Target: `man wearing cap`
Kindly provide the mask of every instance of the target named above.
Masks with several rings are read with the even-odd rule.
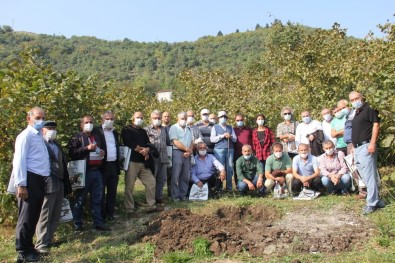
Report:
[[[172,199],[176,202],[183,201],[187,201],[187,195],[190,178],[191,164],[191,157],[193,150],[192,133],[190,129],[186,124],[187,119],[187,115],[184,111],[177,114],[178,122],[171,126],[169,133],[169,137],[173,145],[172,160],[173,163],[172,168],[172,174],[171,187]]]
[[[36,250],[40,253],[48,253],[50,245],[58,224],[60,218],[64,196],[70,194],[72,191],[69,179],[69,175],[67,169],[67,164],[65,156],[60,145],[56,140],[57,130],[56,132],[57,123],[53,121],[46,121],[42,130],[45,144],[46,144],[50,159],[50,175],[46,182],[46,194],[43,203],[39,220],[36,229]]]
[[[201,120],[196,123],[196,126],[199,128],[202,135],[203,142],[206,144],[207,148],[207,153],[212,154],[213,154],[214,144],[212,144],[210,140],[211,132],[212,129],[214,125],[209,119],[209,117],[210,111],[207,109],[202,109],[201,112]]]
[[[35,262],[39,260],[39,256],[34,248],[33,241],[33,237],[40,214],[46,191],[45,188],[45,182],[50,174],[50,164],[48,150],[42,137],[41,130],[44,124],[45,116],[44,110],[39,107],[33,107],[27,114],[27,118],[28,126],[17,136],[15,144],[15,151],[13,161],[13,169],[12,173],[14,177],[14,186],[17,188],[16,195],[18,203],[18,219],[16,227],[16,250],[18,253],[17,262]]]
[[[114,128],[114,122],[115,116],[112,111],[105,111],[102,115],[102,123],[99,127],[95,127],[92,132],[99,137],[102,142],[102,148],[104,152],[104,157],[102,165],[100,168],[102,174],[103,186],[103,193],[101,205],[101,209],[103,218],[110,221],[114,220],[114,212],[116,203],[117,189],[119,179],[120,169],[118,155],[118,149],[119,145],[118,140],[118,132]]]
[[[105,226],[101,211],[101,205],[103,189],[102,175],[99,169],[105,154],[103,149],[102,142],[98,136],[92,133],[93,127],[93,117],[90,115],[85,115],[80,120],[80,127],[81,131],[73,136],[70,140],[68,145],[69,153],[71,160],[85,160],[86,166],[85,186],[81,189],[77,189],[75,192],[76,197],[75,198],[72,207],[74,222],[76,231],[83,231],[83,210],[87,194],[89,193],[90,199],[93,223],[94,229],[100,231],[107,231],[110,229]]]
[[[384,202],[379,199],[378,187],[379,177],[377,167],[377,141],[379,133],[379,125],[380,119],[377,111],[371,108],[363,99],[362,94],[353,90],[349,95],[350,102],[355,110],[355,115],[352,121],[352,142],[354,146],[354,161],[359,173],[367,187],[367,194],[366,198],[367,204],[363,209],[363,214],[368,214],[373,212],[380,208],[384,208]]]
[[[218,113],[219,123],[215,124],[211,131],[210,140],[214,145],[214,155],[226,168],[226,190],[231,191],[232,189],[233,166],[234,148],[234,143],[238,140],[232,126],[226,124],[228,117],[225,111],[221,111]]]

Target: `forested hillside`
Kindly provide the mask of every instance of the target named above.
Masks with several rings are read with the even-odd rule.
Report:
[[[75,37],[67,38],[63,36],[55,36],[22,32],[15,32],[8,26],[4,26],[0,31],[0,60],[6,60],[16,56],[22,50],[27,47],[37,48],[41,51],[40,55],[45,62],[52,65],[56,70],[64,72],[71,68],[82,76],[97,74],[101,80],[111,80],[125,82],[144,87],[148,91],[152,92],[161,89],[177,89],[178,83],[174,77],[185,70],[194,68],[211,70],[219,69],[234,73],[240,72],[245,66],[255,62],[264,49],[264,44],[271,29],[258,27],[255,31],[231,34],[222,36],[209,36],[203,37],[194,42],[169,43],[165,42],[143,43],[132,41],[126,38],[122,41],[109,41],[98,39],[94,37]]]

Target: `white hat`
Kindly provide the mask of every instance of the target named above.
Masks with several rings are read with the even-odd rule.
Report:
[[[206,114],[210,114],[210,111],[207,109],[202,109],[201,111],[201,115]]]
[[[218,115],[218,118],[225,116],[227,117],[227,115],[225,111],[219,111],[217,117]]]

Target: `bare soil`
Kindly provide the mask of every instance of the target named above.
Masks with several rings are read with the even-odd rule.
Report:
[[[365,218],[339,207],[326,212],[320,211],[311,211],[307,209],[296,211],[283,215],[275,208],[261,205],[250,207],[220,207],[211,215],[194,214],[189,209],[175,209],[163,212],[156,218],[149,222],[146,230],[142,234],[144,242],[150,242],[156,245],[155,254],[159,256],[165,253],[180,250],[185,250],[193,254],[193,242],[196,238],[203,237],[211,243],[210,250],[216,255],[226,254],[232,255],[246,250],[251,256],[276,255],[285,255],[293,252],[312,253],[335,253],[349,250],[353,247],[363,243],[372,233],[372,224]]]

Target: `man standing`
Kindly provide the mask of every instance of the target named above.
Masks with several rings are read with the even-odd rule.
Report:
[[[214,149],[214,155],[217,160],[221,162],[221,164],[225,166],[227,175],[226,178],[226,189],[231,192],[232,188],[233,167],[234,147],[234,143],[238,140],[232,126],[226,124],[228,117],[225,111],[218,112],[219,124],[215,124],[211,132],[210,141],[215,144]]]
[[[346,116],[342,110],[338,107],[336,107],[333,111],[335,118],[332,120],[331,125],[331,133],[332,137],[336,138],[336,142],[335,146],[337,151],[342,151],[346,156],[347,154],[347,145],[343,139],[345,126],[346,118]]]
[[[196,147],[198,142],[202,142],[203,140],[201,132],[199,128],[195,125],[194,124],[195,120],[194,116],[194,112],[192,110],[188,110],[187,113],[187,127],[190,128],[190,129],[192,133],[192,139],[194,147],[194,151],[196,151]]]
[[[45,254],[49,252],[49,247],[58,225],[59,219],[60,219],[64,196],[70,194],[72,191],[69,179],[69,175],[67,169],[67,164],[65,156],[60,146],[56,140],[57,131],[56,130],[57,123],[53,121],[46,121],[42,130],[42,131],[45,142],[50,158],[50,175],[46,182],[46,195],[45,195],[39,220],[36,229],[36,250],[40,253]]]
[[[331,140],[336,146],[336,138],[333,138],[331,135],[332,128],[331,127],[331,123],[333,120],[330,109],[326,108],[325,108],[321,110],[321,115],[323,119],[322,123],[322,127],[324,135],[324,140]]]
[[[178,115],[178,122],[170,127],[169,137],[173,145],[173,152],[172,159],[173,161],[171,186],[172,198],[175,202],[187,200],[187,194],[190,178],[191,159],[193,143],[192,142],[192,133],[190,129],[186,126],[187,114],[184,112],[180,112]]]
[[[105,153],[102,165],[100,169],[102,174],[103,186],[103,193],[101,205],[101,209],[103,218],[110,221],[114,221],[114,212],[116,203],[117,187],[119,179],[120,169],[119,165],[118,152],[119,143],[118,142],[118,134],[114,127],[114,122],[115,116],[112,111],[107,111],[102,114],[102,125],[94,128],[92,132],[99,137],[102,143],[102,148]]]
[[[196,123],[196,125],[200,130],[204,144],[205,143],[207,147],[207,153],[212,154],[213,154],[214,143],[213,145],[210,140],[211,132],[212,129],[214,125],[214,123],[210,122],[209,117],[210,111],[207,109],[202,109],[201,112],[201,120]]]
[[[125,175],[125,196],[124,203],[126,212],[132,215],[135,211],[135,205],[133,197],[133,192],[135,183],[138,177],[145,187],[146,200],[148,207],[146,212],[154,212],[161,211],[156,207],[155,196],[155,192],[156,186],[155,179],[149,167],[144,166],[149,157],[150,148],[148,146],[150,142],[146,131],[142,128],[143,122],[143,116],[142,112],[135,112],[132,118],[132,125],[125,126],[122,130],[122,137],[124,144],[132,150],[129,167]]]
[[[154,110],[151,114],[151,124],[145,128],[151,144],[155,146],[159,154],[158,158],[154,157],[155,169],[154,177],[156,181],[156,190],[155,194],[156,204],[163,204],[163,189],[166,183],[167,175],[167,166],[168,162],[167,151],[167,135],[165,127],[161,126],[161,114],[159,110]]]
[[[263,168],[261,163],[256,157],[252,155],[252,147],[249,145],[243,145],[242,150],[243,156],[239,158],[236,162],[236,167],[238,179],[237,187],[239,192],[244,195],[249,191],[247,190],[253,191],[257,188],[261,197],[264,195],[264,185],[263,183],[264,179]]]
[[[48,151],[41,134],[41,130],[44,124],[45,116],[44,110],[38,107],[34,107],[27,113],[27,120],[28,124],[27,128],[20,133],[16,138],[12,172],[15,182],[14,186],[17,187],[16,195],[18,202],[18,219],[16,227],[16,250],[18,253],[17,262],[35,262],[39,261],[39,257],[33,245],[33,237],[40,214],[45,194],[46,194],[45,183],[50,173],[50,164]]]
[[[246,126],[244,120],[244,116],[241,114],[237,114],[235,117],[236,126],[234,127],[234,131],[236,135],[237,139],[237,140],[234,145],[234,151],[233,166],[236,167],[236,161],[243,155],[242,152],[242,148],[244,144],[252,145],[252,134],[253,130],[248,126]],[[234,176],[236,184],[237,184],[237,170],[235,170],[235,176]]]
[[[105,154],[102,149],[102,143],[99,137],[92,133],[93,127],[93,117],[90,115],[85,115],[80,120],[80,125],[81,131],[73,136],[70,140],[68,146],[71,160],[86,160],[86,167],[85,186],[81,189],[75,191],[76,196],[74,200],[74,203],[72,208],[76,231],[83,231],[83,210],[87,194],[90,193],[90,199],[93,223],[94,229],[100,231],[109,231],[110,229],[105,226],[101,211],[101,206],[103,187],[102,176],[100,171],[101,161]]]
[[[169,132],[171,125],[171,117],[169,112],[166,111],[162,113],[162,121],[161,126],[165,128],[166,133],[167,137],[167,147],[172,146],[169,137]],[[167,169],[167,184],[166,182],[167,188],[167,196],[170,197],[171,197],[171,182],[172,168],[173,167],[168,164]]]
[[[384,201],[379,200],[378,185],[379,177],[377,167],[377,141],[379,133],[379,123],[380,119],[377,111],[371,108],[363,99],[362,95],[359,92],[353,91],[349,94],[349,99],[356,111],[352,124],[352,142],[354,146],[354,160],[357,168],[367,188],[367,206],[364,207],[363,212],[365,215],[373,212],[380,208],[384,207]]]
[[[322,146],[322,142],[324,141],[324,137],[322,129],[322,126],[320,122],[316,120],[312,120],[311,115],[309,111],[303,111],[301,114],[302,120],[303,122],[298,125],[296,129],[295,139],[296,147],[298,147],[301,143],[309,145],[312,155],[317,156],[321,155],[323,153]]]

